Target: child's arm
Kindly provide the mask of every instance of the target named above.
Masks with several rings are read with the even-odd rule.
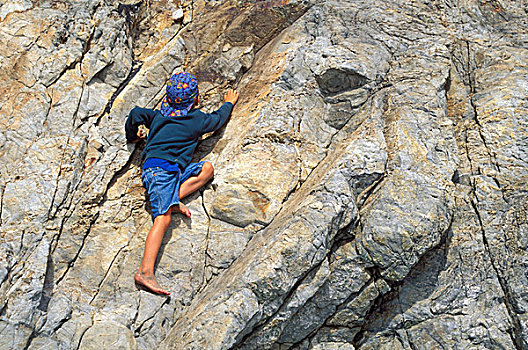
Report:
[[[233,108],[237,101],[239,96],[235,90],[229,89],[224,97],[225,103],[216,111],[212,113],[208,114],[203,118],[203,122],[202,133],[205,133],[215,131],[222,127],[229,117]]]
[[[154,110],[150,109],[135,107],[129,114],[125,124],[125,130],[127,142],[133,143],[139,141],[140,138],[144,138],[138,129],[139,125],[145,125],[148,129],[154,117],[156,112]]]

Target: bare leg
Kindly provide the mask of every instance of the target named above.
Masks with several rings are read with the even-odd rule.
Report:
[[[136,283],[150,291],[157,294],[169,295],[171,293],[161,288],[154,276],[154,266],[157,255],[160,248],[163,237],[171,222],[171,208],[164,214],[160,215],[155,218],[154,223],[147,237],[145,245],[144,255],[139,270],[134,277]]]
[[[200,173],[196,176],[191,177],[180,186],[179,194],[179,198],[181,199],[191,194],[200,188],[204,185],[213,177],[214,173],[214,168],[210,162],[205,162],[202,167]]]
[[[139,285],[154,293],[166,295],[170,295],[169,291],[163,290],[156,280],[153,273],[155,261],[160,248],[163,237],[170,224],[172,211],[179,212],[190,218],[191,215],[189,209],[181,203],[173,206],[164,214],[160,215],[155,218],[154,223],[146,239],[144,255],[139,271],[134,276],[135,282]],[[180,186],[179,196],[180,200],[197,190],[208,182],[213,177],[214,169],[211,163],[205,162],[199,174],[190,178]]]
[[[214,168],[210,162],[205,162],[202,167],[200,173],[196,176],[191,177],[182,184],[181,184],[179,192],[179,198],[181,199],[191,194],[200,188],[204,185],[213,177],[214,173]],[[173,206],[173,212],[178,212],[188,217],[191,217],[191,214],[189,210],[185,205],[180,202],[178,205]]]

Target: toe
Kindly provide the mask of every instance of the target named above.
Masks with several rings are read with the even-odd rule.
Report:
[[[157,294],[166,295],[170,295],[170,292],[169,292],[165,290],[160,287],[156,288],[154,290]]]

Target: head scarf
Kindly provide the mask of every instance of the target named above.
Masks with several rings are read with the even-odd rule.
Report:
[[[164,98],[160,109],[162,114],[167,117],[172,117],[185,116],[193,106],[194,100],[198,95],[198,84],[195,76],[186,72],[183,72],[172,75],[167,84],[166,89],[166,97]]]

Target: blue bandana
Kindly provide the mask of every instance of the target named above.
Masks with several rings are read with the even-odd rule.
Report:
[[[185,116],[192,107],[195,99],[198,95],[198,84],[196,78],[192,74],[185,72],[173,74],[166,85],[166,97],[163,99],[160,111],[165,117],[172,117]]]

